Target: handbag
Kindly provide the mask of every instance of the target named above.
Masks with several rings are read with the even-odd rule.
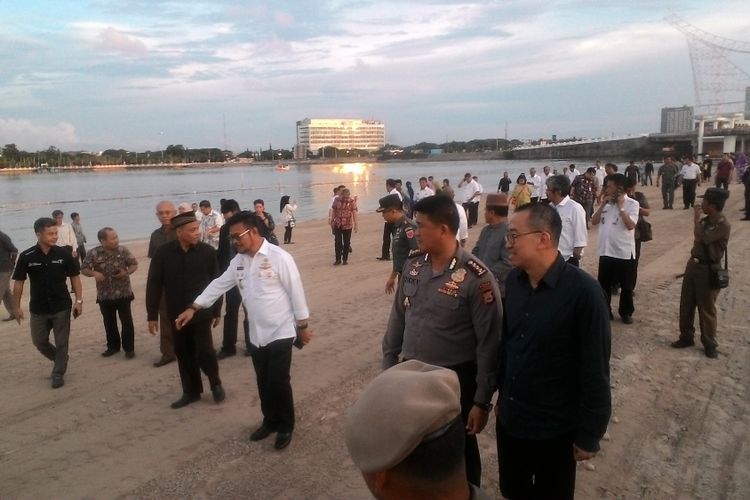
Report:
[[[720,262],[717,264],[711,264],[709,268],[709,285],[711,289],[720,289],[727,288],[729,284],[728,257],[728,249],[727,247],[724,257],[724,265],[722,269]],[[708,254],[708,248],[704,243],[704,245]]]
[[[296,222],[293,216],[288,220],[287,225],[288,227],[293,228],[295,227],[296,223]]]
[[[635,235],[635,239],[636,239],[642,242],[647,242],[653,240],[652,229],[651,224],[642,217],[639,217],[639,221],[636,225]]]

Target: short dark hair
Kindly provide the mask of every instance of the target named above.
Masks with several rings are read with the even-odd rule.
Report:
[[[97,238],[100,242],[107,238],[109,231],[115,231],[110,227],[104,227],[97,232]]]
[[[636,179],[628,178],[626,180],[625,188],[628,189],[629,189],[636,186],[638,184],[637,183]]]
[[[461,418],[457,417],[454,421],[448,424],[446,429],[437,432],[444,432],[433,439],[427,438],[421,443],[405,458],[391,469],[395,474],[422,483],[430,483],[450,477],[461,471],[465,468],[464,454],[465,440],[465,431]]]
[[[455,203],[449,196],[442,194],[437,195],[424,198],[417,202],[413,207],[414,211],[425,215],[434,223],[447,225],[454,235],[458,232],[460,220],[457,208]]]
[[[605,164],[605,168],[608,167],[612,168],[616,173],[618,171],[618,167],[616,164],[609,162]]]
[[[546,184],[550,191],[555,191],[559,192],[562,197],[570,195],[571,186],[571,182],[569,178],[565,175],[554,175],[547,178]]]
[[[605,181],[607,183],[611,182],[620,188],[626,188],[627,178],[624,174],[617,173],[606,176]]]
[[[249,211],[240,211],[229,218],[229,219],[226,223],[230,226],[241,223],[247,229],[255,228],[259,229],[260,227],[257,215],[253,212]]]
[[[486,206],[487,210],[492,212],[498,216],[502,216],[503,217],[508,216],[509,211],[509,207],[507,205],[505,206]]]
[[[595,175],[596,173],[596,168],[594,167],[590,167],[585,171],[588,173]]]
[[[209,201],[207,200],[201,200],[198,206],[202,208],[205,207],[211,208],[211,205]]]
[[[230,212],[237,212],[241,210],[237,201],[233,199],[223,199],[221,205],[221,211],[223,215]]]
[[[423,176],[424,177],[420,177],[419,180],[420,181],[427,181],[427,178]]]
[[[263,199],[257,199],[253,201],[253,206],[257,204],[260,204],[264,206],[265,208],[265,204]]]
[[[388,187],[392,188],[396,186],[396,182],[394,179],[390,178],[389,178],[387,179],[386,180],[386,187]]]
[[[72,212],[70,215],[71,219],[72,220],[76,219],[79,215],[80,214],[76,212]]]
[[[725,206],[726,200],[727,199],[723,199],[709,198],[707,196],[706,201],[707,203],[714,206],[718,212],[724,211],[723,210]]]
[[[53,218],[45,217],[41,217],[35,221],[33,226],[34,232],[38,234],[42,232],[49,227],[55,227],[56,223]]]
[[[54,218],[59,216],[63,216],[65,214],[60,210],[54,210],[52,213],[52,217]]]
[[[562,230],[562,222],[557,210],[546,204],[537,203],[524,205],[516,209],[515,213],[524,212],[529,212],[528,223],[532,230],[539,231],[550,232],[552,240],[557,247]]]

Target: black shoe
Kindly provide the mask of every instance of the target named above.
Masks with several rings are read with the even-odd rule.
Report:
[[[292,431],[288,432],[280,432],[277,434],[274,446],[276,450],[281,450],[285,448],[290,444],[292,437]]]
[[[719,358],[718,357],[718,352],[716,348],[707,348],[706,347],[705,352],[706,357],[713,359]]]
[[[694,341],[691,340],[691,341],[680,339],[676,341],[671,343],[670,346],[673,348],[679,349],[684,348],[691,347],[695,345]]]
[[[114,355],[118,353],[119,351],[119,349],[116,350],[107,348],[104,352],[101,353],[102,358],[103,357],[109,357]]]
[[[131,359],[135,357],[135,355],[134,351],[127,351],[125,352],[125,356],[127,359]]]
[[[336,266],[341,265],[341,261],[337,260],[336,260],[333,265]]]
[[[211,388],[211,390],[214,401],[217,403],[224,401],[225,397],[225,392],[222,387],[221,385],[217,385]]]
[[[52,378],[51,387],[54,389],[61,388],[64,384],[64,379],[60,376],[53,376]]]
[[[348,265],[348,261],[344,260],[343,262],[342,260],[342,265]]]
[[[16,319],[14,315],[10,315],[10,316],[2,320],[4,322],[14,321]]]
[[[174,409],[178,409],[186,406],[201,399],[201,394],[189,394],[183,393],[182,397],[178,400],[174,402],[169,406]]]
[[[744,217],[739,220],[746,221],[750,220],[750,217]]]
[[[161,367],[166,365],[176,360],[174,359],[176,358],[166,358],[162,357],[160,360],[154,363],[153,364],[154,367]]]
[[[217,359],[219,360],[227,358],[236,355],[236,351],[228,351],[224,349],[221,349],[217,354]]]
[[[633,320],[631,316],[622,316],[621,318],[623,323],[628,325],[633,323]]]
[[[267,426],[263,425],[255,431],[250,435],[250,440],[255,442],[260,441],[268,437],[273,431]]]
[[[389,261],[392,259],[389,257],[377,257],[377,260],[384,261]]]

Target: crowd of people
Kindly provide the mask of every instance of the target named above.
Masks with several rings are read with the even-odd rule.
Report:
[[[694,316],[697,308],[704,355],[717,358],[715,301],[721,288],[721,260],[726,254],[731,225],[722,213],[736,164],[726,154],[715,174],[716,187],[707,189],[696,207],[696,187],[711,180],[711,164],[686,157],[680,166],[668,156],[660,167],[630,163],[621,174],[616,164],[598,162],[581,173],[573,163],[561,172],[547,167],[518,176],[515,186],[505,171],[495,192],[486,193],[477,176],[467,173],[453,187],[449,179],[419,178],[419,188],[388,178],[377,211],[384,219],[381,253],[376,259],[391,262],[384,289],[395,297],[382,341],[382,373],[365,390],[347,416],[346,443],[375,497],[385,498],[416,491],[454,491],[457,498],[481,498],[482,461],[476,437],[487,426],[498,393],[495,416],[500,488],[506,498],[573,498],[577,461],[594,458],[611,415],[609,368],[613,295],[619,295],[618,314],[624,324],[633,324],[634,296],[641,243],[651,240],[650,205],[638,188],[655,181],[662,188],[663,209],[671,209],[676,186],[682,187],[685,210],[694,207],[694,243],[683,280],[680,304],[680,336],[671,346],[681,349],[695,344]],[[308,309],[299,272],[292,256],[280,247],[273,218],[260,198],[244,211],[236,200],[221,199],[218,212],[208,200],[176,206],[166,199],[155,206],[160,225],[149,237],[146,306],[149,333],[160,336],[160,367],[177,360],[183,394],[170,405],[177,410],[201,399],[204,373],[216,404],[226,399],[217,361],[237,354],[239,310],[243,308],[244,354],[252,358],[264,421],[249,437],[256,442],[276,433],[275,449],[289,446],[295,421],[290,373],[292,346],[301,348],[311,340]],[[52,388],[62,387],[67,366],[70,320],[83,312],[81,274],[94,279],[106,340],[105,358],[123,351],[127,360],[135,356],[131,276],[140,264],[110,226],[97,231],[98,246],[87,250],[79,213],[67,224],[60,210],[33,223],[38,243],[22,252],[0,231],[0,294],[12,320],[25,319],[22,297],[26,280],[30,280],[30,326],[33,345],[53,363]],[[334,266],[347,265],[352,251],[352,234],[358,232],[358,204],[349,187],[336,186],[327,216],[334,242]],[[580,268],[591,227],[598,227],[596,280]],[[283,244],[291,244],[297,204],[285,195],[278,204],[284,228]],[[485,223],[471,251],[466,247],[469,229],[477,225],[482,197]],[[214,349],[211,333],[225,309],[221,348]],[[746,210],[750,181],[745,159],[740,180],[745,183]]]

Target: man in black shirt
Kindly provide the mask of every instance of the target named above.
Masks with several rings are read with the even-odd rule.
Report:
[[[509,193],[509,191],[512,181],[509,177],[507,171],[505,171],[502,178],[500,180],[498,186],[498,193]]]
[[[171,221],[171,226],[176,232],[176,240],[166,243],[157,249],[151,261],[147,283],[146,302],[149,332],[155,336],[159,329],[158,319],[161,299],[164,295],[168,320],[172,326],[178,315],[187,308],[192,306],[193,301],[219,273],[215,250],[208,244],[200,242],[199,224],[192,211],[175,216]],[[173,403],[172,408],[181,408],[200,399],[203,388],[200,371],[204,372],[209,380],[214,400],[218,403],[225,398],[219,375],[218,366],[211,333],[212,321],[215,327],[220,319],[221,305],[220,299],[212,309],[198,311],[191,322],[184,326],[180,332],[174,336],[174,345],[183,391],[182,397]]]
[[[153,231],[150,237],[148,252],[148,259],[153,258],[158,248],[166,243],[176,240],[175,231],[171,226],[171,221],[177,212],[172,202],[164,200],[156,204],[156,214],[161,226]],[[159,329],[161,358],[157,361],[153,363],[154,367],[160,367],[173,362],[176,358],[174,350],[173,325],[169,322],[166,307],[166,300],[162,298],[159,310],[159,318],[160,324]]]
[[[575,266],[566,264],[557,249],[563,223],[554,208],[540,204],[525,206],[517,210],[510,222],[506,239],[511,261],[516,267],[509,273],[506,283],[506,304],[498,373],[499,401],[498,405],[497,434],[501,493],[508,498],[537,498],[572,499],[574,495],[576,461],[593,458],[599,448],[599,441],[606,430],[611,411],[611,401],[609,381],[610,329],[608,309],[601,286],[590,276]]]
[[[18,257],[13,277],[14,316],[19,325],[24,317],[21,302],[25,280],[30,278],[30,325],[33,344],[46,357],[54,362],[52,373],[52,389],[64,386],[64,375],[67,370],[71,307],[75,319],[82,313],[82,291],[78,261],[66,249],[56,246],[58,227],[52,218],[40,218],[33,224],[38,244],[22,252]],[[66,283],[68,276],[76,299],[73,307]],[[54,331],[55,345],[49,342],[50,331]]]
[[[10,277],[14,267],[18,251],[12,242],[9,236],[0,231],[0,297],[9,315],[9,316],[1,321],[11,321],[15,319],[14,314],[14,309],[11,290],[10,292]]]

